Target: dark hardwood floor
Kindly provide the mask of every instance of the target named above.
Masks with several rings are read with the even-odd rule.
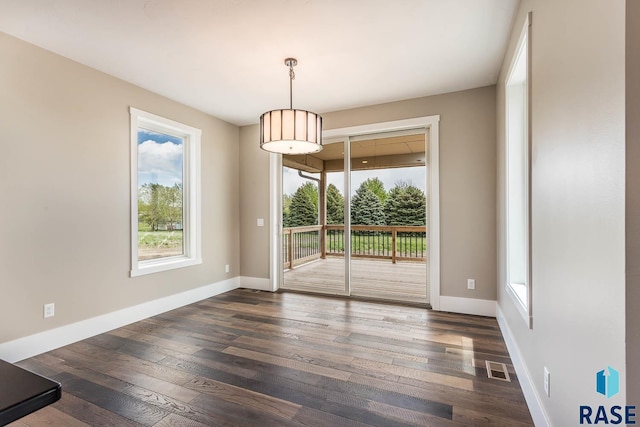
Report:
[[[495,319],[429,311],[423,308],[293,293],[271,293],[239,289],[23,361],[18,364],[63,383],[63,397],[56,403],[11,425],[15,426],[262,426],[419,426],[484,425],[516,427],[533,424]],[[512,382],[487,378],[485,360],[507,364]]]

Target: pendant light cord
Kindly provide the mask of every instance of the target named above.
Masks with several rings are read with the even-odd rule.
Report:
[[[293,68],[293,64],[291,63],[289,63],[289,68],[290,68],[289,72],[290,82],[290,109],[293,110],[292,105],[292,83],[295,78],[295,74]]]

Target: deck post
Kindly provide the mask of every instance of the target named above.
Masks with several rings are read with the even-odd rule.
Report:
[[[319,232],[320,234],[320,243],[321,259],[326,259],[326,225],[327,221],[326,214],[326,173],[323,169],[320,173],[320,178],[318,192],[319,190],[319,224],[321,228]]]
[[[396,249],[397,230],[394,226],[392,229],[392,263],[395,264],[397,256]]]
[[[289,254],[288,252],[289,258],[289,267],[292,271],[294,268],[294,237],[293,239],[294,234],[293,230],[290,230],[289,237]]]

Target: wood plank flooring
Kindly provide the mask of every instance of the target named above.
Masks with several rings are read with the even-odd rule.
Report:
[[[351,279],[352,295],[371,298],[422,303],[427,303],[427,267],[425,263],[413,262],[399,262],[394,264],[389,260],[376,260],[352,258],[351,263]],[[330,294],[344,294],[345,285],[344,276],[344,258],[338,258],[329,257],[284,272],[284,284],[288,289]]]
[[[533,424],[495,319],[436,312],[421,308],[294,293],[271,293],[239,289],[22,361],[19,365],[62,382],[63,395],[60,401],[11,425],[16,426],[204,426],[351,426],[525,426]],[[512,383],[486,378],[485,359],[508,365]]]

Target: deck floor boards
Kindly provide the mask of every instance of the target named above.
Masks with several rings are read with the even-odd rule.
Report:
[[[389,260],[376,260],[352,258],[351,263],[351,294],[356,296],[381,299],[427,303],[427,267],[425,263],[415,262],[399,262],[394,264]],[[285,271],[284,276],[284,284],[286,289],[341,295],[345,290],[345,267],[343,258],[328,257]]]
[[[12,424],[17,427],[50,425],[81,426],[299,426],[529,426],[533,425],[520,386],[495,319],[437,312],[421,307],[299,293],[274,293],[237,289],[23,361],[18,364],[62,383],[63,399]],[[487,379],[485,360],[507,363],[512,382]]]

